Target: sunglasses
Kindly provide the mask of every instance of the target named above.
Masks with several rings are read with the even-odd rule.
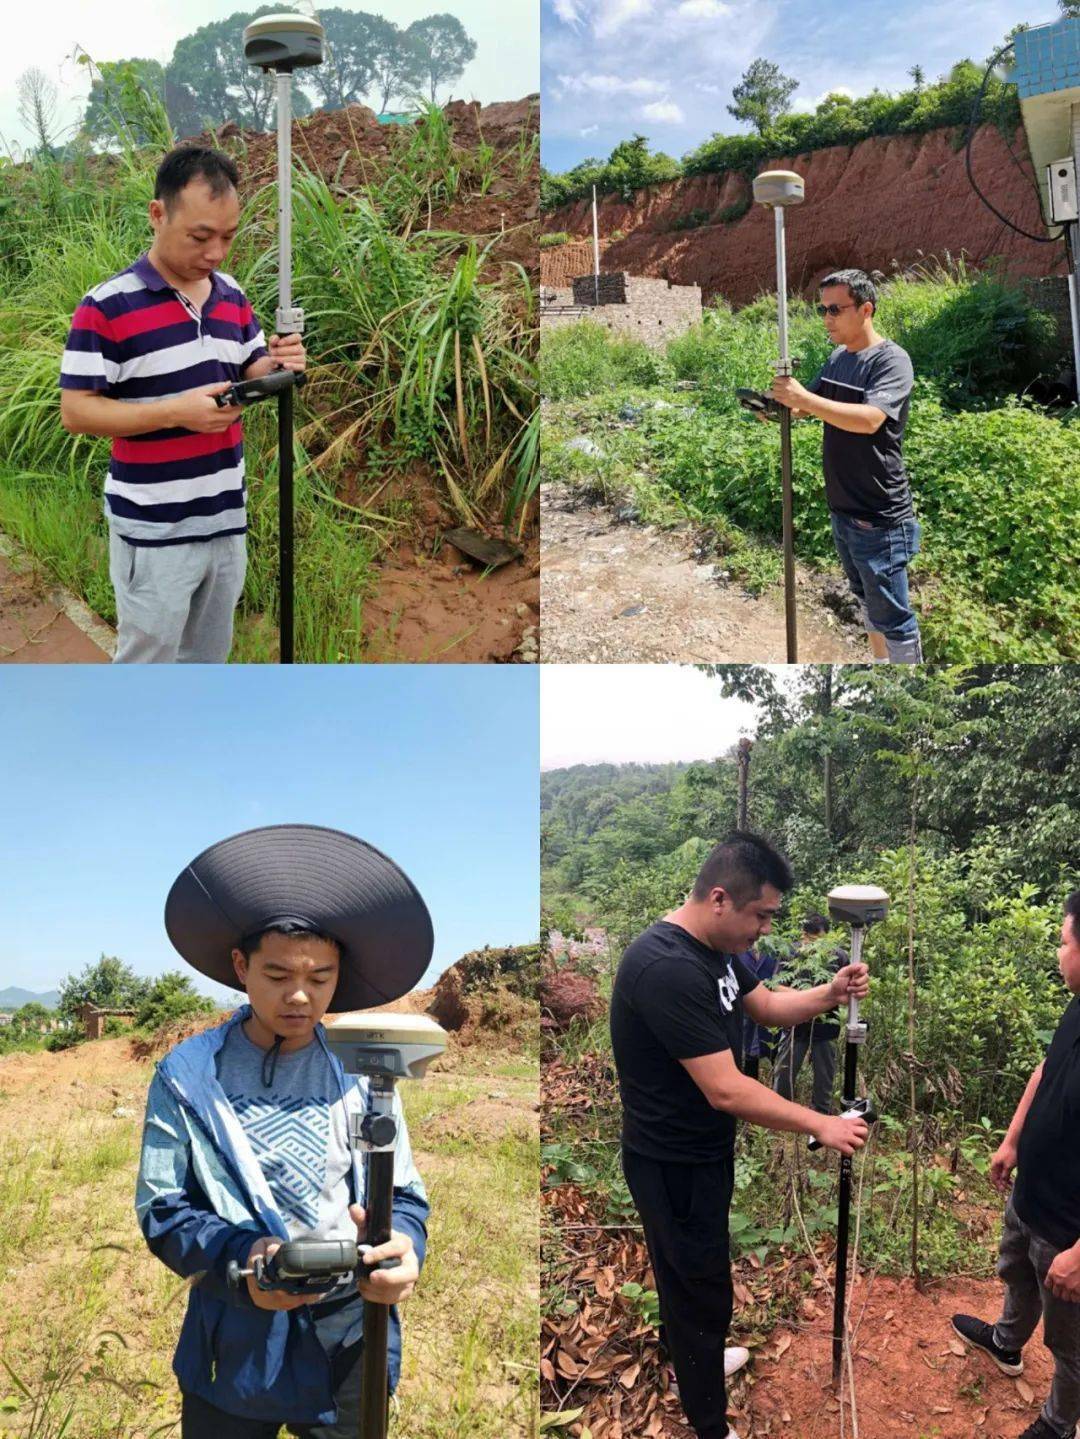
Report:
[[[828,316],[835,317],[844,310],[857,307],[854,303],[844,305],[830,304],[826,305],[820,304],[816,306],[817,314],[822,317]]]

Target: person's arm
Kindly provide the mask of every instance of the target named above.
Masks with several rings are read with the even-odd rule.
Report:
[[[1019,1142],[1025,1122],[1043,1075],[1045,1061],[1040,1063],[1031,1075],[1016,1109],[1002,1143],[991,1160],[990,1177],[992,1184],[1002,1193],[1008,1193],[1017,1162]]]
[[[754,1124],[775,1130],[808,1134],[816,1138],[824,1145],[845,1154],[851,1154],[865,1143],[869,1128],[863,1119],[844,1120],[838,1116],[823,1115],[806,1107],[786,1100],[772,1090],[740,1072],[729,1049],[708,1055],[680,1061],[711,1106]]]
[[[791,409],[794,415],[812,416],[847,432],[868,435],[876,433],[886,421],[886,413],[872,404],[842,402],[824,398],[812,392],[792,377],[777,377],[773,385],[772,394],[777,401]]]
[[[227,1282],[227,1265],[235,1259],[243,1268],[259,1242],[269,1239],[259,1224],[233,1225],[213,1212],[194,1175],[189,1145],[177,1103],[160,1077],[155,1075],[148,1095],[135,1206],[142,1233],[152,1253],[182,1278],[197,1278],[201,1288],[228,1303],[242,1307],[256,1307],[246,1286],[230,1287]]]
[[[122,438],[149,433],[161,429],[181,428],[199,433],[222,433],[241,417],[242,411],[238,406],[217,407],[212,397],[228,389],[231,382],[226,381],[192,390],[166,399],[137,403],[113,399],[96,390],[67,388],[61,390],[61,424],[71,433],[103,437]]]
[[[784,987],[769,989],[762,985],[742,997],[745,1010],[756,1020],[770,1027],[792,1027],[824,1013],[851,997],[861,999],[866,997],[869,989],[868,970],[866,964],[861,963],[842,967],[830,982],[807,990],[795,990]]]

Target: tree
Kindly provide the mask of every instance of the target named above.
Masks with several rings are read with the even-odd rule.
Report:
[[[259,16],[280,12],[280,6],[265,5],[252,12],[236,12],[225,19],[207,24],[177,42],[168,69],[172,82],[185,87],[190,94],[199,113],[211,126],[231,121],[242,127],[263,130],[269,129],[275,103],[274,88],[262,73],[244,59],[241,37],[246,24]],[[299,99],[303,92],[297,88],[294,98]]]
[[[923,67],[918,64],[914,64],[907,72],[912,79],[914,88],[917,94],[921,92],[925,82],[925,73]]]
[[[373,55],[373,89],[379,100],[379,114],[387,110],[391,96],[416,90],[425,82],[424,57],[416,44],[407,34],[388,22],[388,29],[382,36]]]
[[[332,8],[322,11],[321,17],[326,33],[328,55],[323,65],[313,68],[306,74],[325,108],[337,109],[361,101],[375,85],[379,57],[391,52],[402,34],[393,22],[380,15]]]
[[[751,64],[733,90],[734,105],[727,106],[728,112],[738,120],[752,124],[760,136],[766,136],[780,117],[788,112],[790,99],[800,81],[784,75],[776,64],[757,57]]]
[[[56,133],[56,107],[58,97],[56,87],[38,67],[31,67],[19,75],[16,83],[18,115],[25,127],[34,135],[36,152],[43,156],[50,156],[53,151],[53,143]]]
[[[35,1033],[39,1032],[50,1023],[53,1018],[53,1014],[38,1001],[31,1001],[17,1009],[11,1019],[11,1030],[20,1034]]]
[[[73,1020],[84,1003],[91,1003],[100,1008],[137,1008],[143,1001],[150,987],[148,981],[137,976],[131,968],[118,958],[102,954],[96,964],[88,964],[81,974],[67,976],[61,985],[58,1012],[65,1017]]]
[[[193,135],[204,127],[193,96],[186,86],[174,81],[158,61],[134,58],[94,65],[90,94],[82,124],[83,134],[105,145],[152,145],[167,149],[174,135]]]
[[[170,970],[152,983],[136,1012],[135,1023],[137,1027],[153,1030],[171,1021],[193,1014],[212,1013],[216,1007],[213,1001],[197,992],[189,976]]]
[[[1064,16],[1068,18],[1080,18],[1080,0],[1058,0],[1059,8]]]
[[[443,12],[412,23],[404,34],[413,47],[413,53],[422,59],[422,73],[430,91],[430,99],[434,104],[438,87],[443,84],[453,84],[462,74],[466,66],[476,55],[477,46],[456,17]]]

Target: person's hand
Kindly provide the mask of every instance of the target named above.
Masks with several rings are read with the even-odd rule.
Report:
[[[795,410],[800,408],[800,402],[810,399],[810,392],[793,377],[789,376],[778,376],[774,379],[771,391],[773,398],[783,405],[790,409]]]
[[[303,345],[302,338],[299,334],[290,334],[284,336],[272,335],[268,342],[271,358],[281,367],[298,372],[306,370],[307,358]]]
[[[844,966],[838,971],[830,983],[830,987],[833,997],[839,1002],[852,998],[862,1000],[869,994],[869,973],[867,965],[860,962]]]
[[[1074,1303],[1080,1303],[1080,1254],[1076,1246],[1058,1253],[1049,1267],[1044,1281],[1046,1289],[1058,1299]]]
[[[294,1295],[281,1291],[265,1291],[259,1288],[253,1275],[246,1277],[248,1292],[255,1306],[263,1310],[282,1311],[295,1309],[304,1305],[318,1302],[326,1296],[322,1294]],[[265,1236],[256,1241],[249,1252],[244,1268],[251,1268],[254,1260],[259,1254],[268,1259],[280,1248],[283,1241]]]
[[[241,417],[242,411],[239,406],[232,405],[219,408],[212,397],[231,388],[231,382],[227,381],[185,392],[171,400],[171,427],[177,427],[201,433],[222,433]]]
[[[396,1304],[410,1295],[419,1276],[419,1266],[411,1237],[392,1230],[390,1240],[367,1251],[360,1259],[361,1271],[380,1260],[392,1257],[401,1257],[401,1266],[387,1270],[377,1270],[364,1279],[358,1279],[357,1287],[363,1298],[369,1301],[390,1305]],[[366,1234],[367,1213],[361,1205],[353,1204],[348,1210],[357,1226],[359,1242],[363,1242]]]
[[[991,1159],[989,1178],[994,1187],[1002,1194],[1007,1194],[1012,1187],[1012,1178],[1017,1162],[1017,1146],[1006,1138]]]
[[[812,1135],[824,1146],[849,1157],[866,1143],[869,1131],[867,1121],[860,1116],[848,1120],[839,1116],[822,1116]]]

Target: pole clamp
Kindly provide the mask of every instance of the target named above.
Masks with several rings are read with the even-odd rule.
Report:
[[[305,323],[304,310],[299,307],[279,308],[275,312],[275,332],[280,335],[293,334],[303,334]]]

